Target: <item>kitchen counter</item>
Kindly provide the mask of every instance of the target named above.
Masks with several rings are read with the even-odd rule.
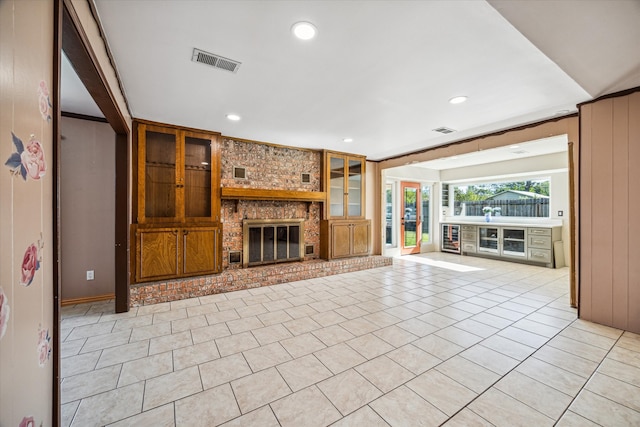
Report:
[[[562,220],[527,221],[518,222],[510,221],[505,217],[492,217],[491,221],[487,222],[483,219],[453,219],[442,221],[439,224],[457,224],[464,225],[491,226],[522,227],[543,228],[562,227]]]

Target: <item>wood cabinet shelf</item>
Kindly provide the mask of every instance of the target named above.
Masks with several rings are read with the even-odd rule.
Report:
[[[371,248],[371,221],[365,218],[365,172],[366,160],[364,156],[352,154],[323,151],[323,188],[326,192],[326,202],[324,206],[324,214],[320,226],[321,243],[320,254],[321,258],[330,259],[369,255]]]
[[[225,187],[221,189],[221,198],[228,200],[264,200],[287,201],[316,202],[324,202],[327,194],[324,192],[301,191],[287,190],[265,189],[241,188]]]
[[[222,226],[220,222],[220,133],[201,131],[139,120],[135,120],[134,145],[135,161],[133,210],[134,216],[131,232],[135,245],[131,252],[131,259],[134,283],[218,273],[222,271]]]

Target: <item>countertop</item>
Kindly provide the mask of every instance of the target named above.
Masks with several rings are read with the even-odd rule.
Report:
[[[491,221],[487,222],[483,219],[477,219],[473,220],[469,219],[465,220],[459,219],[450,219],[445,221],[441,221],[440,224],[458,224],[463,225],[492,226],[524,227],[541,228],[549,228],[562,226],[562,220],[527,221],[517,222],[510,221],[505,217],[492,217]]]

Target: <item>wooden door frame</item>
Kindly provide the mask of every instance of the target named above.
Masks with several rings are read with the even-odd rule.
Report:
[[[62,3],[59,7],[61,26],[59,33],[60,41],[54,55],[58,56],[57,62],[60,67],[59,58],[63,49],[79,77],[115,132],[115,198],[115,300],[116,312],[126,312],[129,308],[129,267],[128,263],[129,231],[128,221],[129,203],[129,138],[130,130],[126,120],[118,107],[114,94],[110,90],[107,80],[99,65],[91,46],[72,5],[72,0],[56,0],[58,4]],[[60,131],[58,122],[57,132],[58,136],[58,154],[56,158],[59,166],[59,137]],[[59,189],[56,185],[55,193],[59,196]],[[56,208],[56,215],[59,216],[59,212]],[[60,107],[58,99],[58,112]],[[61,236],[57,235],[58,241]]]
[[[421,225],[422,227],[421,218],[421,183],[410,181],[400,181],[400,201],[399,205],[400,211],[400,231],[399,235],[400,239],[399,246],[401,255],[413,254],[420,253],[421,247]],[[414,188],[416,192],[416,246],[410,249],[406,249],[404,245],[405,241],[405,228],[404,223],[405,207],[404,188]]]
[[[115,132],[115,240],[115,312],[128,312],[130,299],[129,290],[129,259],[128,255],[129,241],[129,206],[130,150],[129,141],[130,130],[126,120],[119,108],[82,26],[73,6],[72,0],[54,0],[53,6],[54,20],[53,49],[53,134],[55,139],[53,146],[53,195],[52,199],[54,244],[53,249],[53,256],[56,261],[53,266],[53,287],[54,337],[60,336],[60,304],[61,300],[60,253],[60,164],[61,142],[61,57],[63,49],[81,80]],[[52,421],[55,426],[60,425],[60,342],[57,337],[57,344],[53,346],[53,396]]]

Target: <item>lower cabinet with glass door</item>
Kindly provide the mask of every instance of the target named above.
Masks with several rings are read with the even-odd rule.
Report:
[[[493,257],[546,266],[547,267],[554,268],[554,243],[561,241],[562,227],[558,226],[548,227],[523,227],[488,225],[461,225],[462,254]]]
[[[135,238],[135,251],[132,257],[135,268],[135,277],[133,281],[137,283],[200,275],[220,273],[222,269],[221,238],[221,230],[219,225],[206,226],[149,227],[132,225],[132,234]]]
[[[489,226],[480,226],[478,229],[478,240],[477,253],[490,254],[503,257],[509,257],[526,259],[527,255],[526,236],[526,228],[503,227]]]

